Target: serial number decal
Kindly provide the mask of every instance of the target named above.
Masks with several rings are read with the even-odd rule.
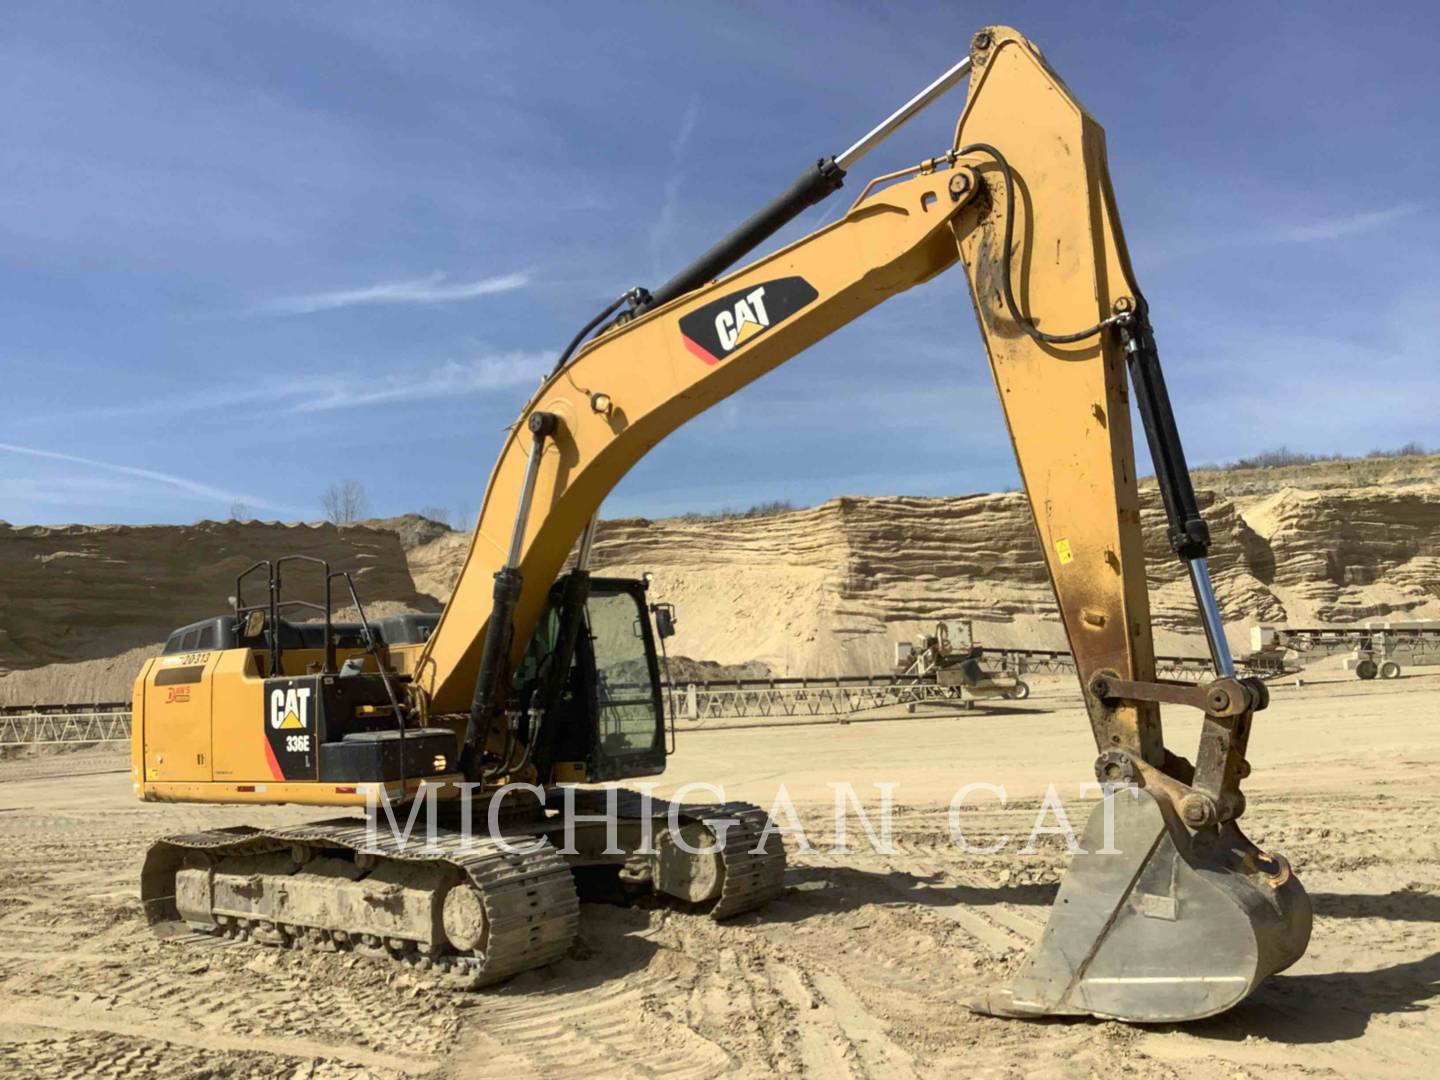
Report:
[[[163,657],[160,662],[162,667],[197,665],[202,665],[209,661],[210,652],[193,652],[185,654]]]

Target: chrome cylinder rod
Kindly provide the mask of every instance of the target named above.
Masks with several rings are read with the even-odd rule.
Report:
[[[846,171],[924,108],[960,81],[970,71],[971,61],[966,56],[836,158],[823,158],[808,167],[790,187],[674,276],[633,306],[636,314],[665,304],[714,280],[810,207],[821,202],[841,186]]]
[[[588,569],[594,537],[597,525],[597,517],[591,517],[580,537],[575,569],[584,571]]]
[[[534,413],[528,425],[534,437],[528,458],[505,565],[511,569],[519,565],[527,525],[537,481],[546,438],[552,434],[558,425],[558,420],[554,415],[546,413]]]
[[[1226,637],[1206,558],[1201,557],[1189,560],[1187,564],[1196,598],[1201,612],[1204,629],[1216,673],[1222,677],[1235,677],[1235,668]]]
[[[842,169],[848,171],[863,157],[936,99],[959,83],[970,72],[971,60],[967,55],[837,157],[834,162]]]

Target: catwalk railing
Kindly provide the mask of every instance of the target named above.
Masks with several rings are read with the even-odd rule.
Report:
[[[0,708],[0,746],[28,746],[117,742],[126,742],[130,739],[131,717],[129,703],[104,703],[85,705],[47,705]]]

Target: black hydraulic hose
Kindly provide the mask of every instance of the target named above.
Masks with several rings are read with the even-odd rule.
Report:
[[[634,314],[660,306],[713,280],[732,265],[777,232],[806,209],[820,202],[842,186],[845,172],[832,158],[822,158],[809,168],[784,192],[652,293],[642,288],[633,288],[617,298],[583,327],[558,358],[551,375],[558,373],[583,341],[628,301]]]
[[[629,289],[613,301],[604,309],[587,323],[575,336],[560,356],[551,372],[552,376],[561,370],[581,343],[598,327],[624,304],[628,302],[634,305],[639,305],[649,300],[649,293],[641,287]]]
[[[810,207],[822,201],[842,186],[846,173],[833,158],[823,158],[807,169],[788,189],[652,293],[640,288],[628,290],[586,324],[562,353],[551,373],[560,371],[583,341],[628,301],[636,314],[662,305],[711,281]],[[1000,168],[1005,184],[1006,212],[1003,240],[1003,295],[1010,316],[1034,340],[1049,344],[1067,344],[1082,341],[1127,318],[1123,315],[1112,316],[1087,329],[1069,334],[1052,334],[1042,331],[1021,314],[1013,292],[1012,273],[1015,196],[1013,172],[1004,155],[991,144],[975,143],[953,150],[954,156],[977,152],[990,156]]]
[[[1006,204],[1002,259],[1002,290],[1009,316],[1035,341],[1048,344],[1068,344],[1078,342],[1098,334],[1109,326],[1128,320],[1129,313],[1111,316],[1084,330],[1067,334],[1052,334],[1042,331],[1021,314],[1013,292],[1012,277],[1012,249],[1015,213],[1014,179],[1010,165],[1001,152],[990,144],[976,143],[958,148],[953,152],[957,156],[978,152],[990,156],[1000,168],[1004,180]]]
[[[1205,558],[1210,544],[1210,532],[1199,511],[1144,302],[1137,290],[1133,309],[1117,313],[1084,330],[1068,334],[1050,334],[1042,331],[1020,312],[1013,293],[1012,270],[1015,198],[1013,173],[1002,153],[991,144],[977,143],[956,149],[956,156],[977,152],[990,156],[1000,168],[1005,184],[1006,213],[1002,244],[1002,292],[1010,317],[1035,341],[1048,344],[1066,344],[1084,340],[1112,326],[1119,326],[1136,397],[1169,525],[1169,543],[1183,561]]]

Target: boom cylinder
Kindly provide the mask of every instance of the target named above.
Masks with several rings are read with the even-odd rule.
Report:
[[[822,158],[809,168],[783,193],[677,274],[654,291],[649,301],[638,306],[637,311],[660,306],[699,287],[712,280],[777,232],[806,209],[822,201],[842,185],[845,173],[832,158]]]
[[[546,439],[554,435],[560,420],[554,413],[536,412],[529,417],[528,426],[534,437],[528,459],[505,565],[494,576],[493,601],[462,752],[462,767],[468,778],[476,775],[475,760],[481,750],[490,719],[503,708],[500,691],[502,673],[509,650],[514,612],[522,593],[523,577],[519,569],[524,537],[531,507]]]
[[[636,305],[636,313],[660,306],[711,281],[772,236],[808,208],[819,203],[841,187],[847,171],[907,122],[956,85],[969,73],[972,61],[967,55],[836,157],[821,158],[809,168],[783,193],[677,274]]]

